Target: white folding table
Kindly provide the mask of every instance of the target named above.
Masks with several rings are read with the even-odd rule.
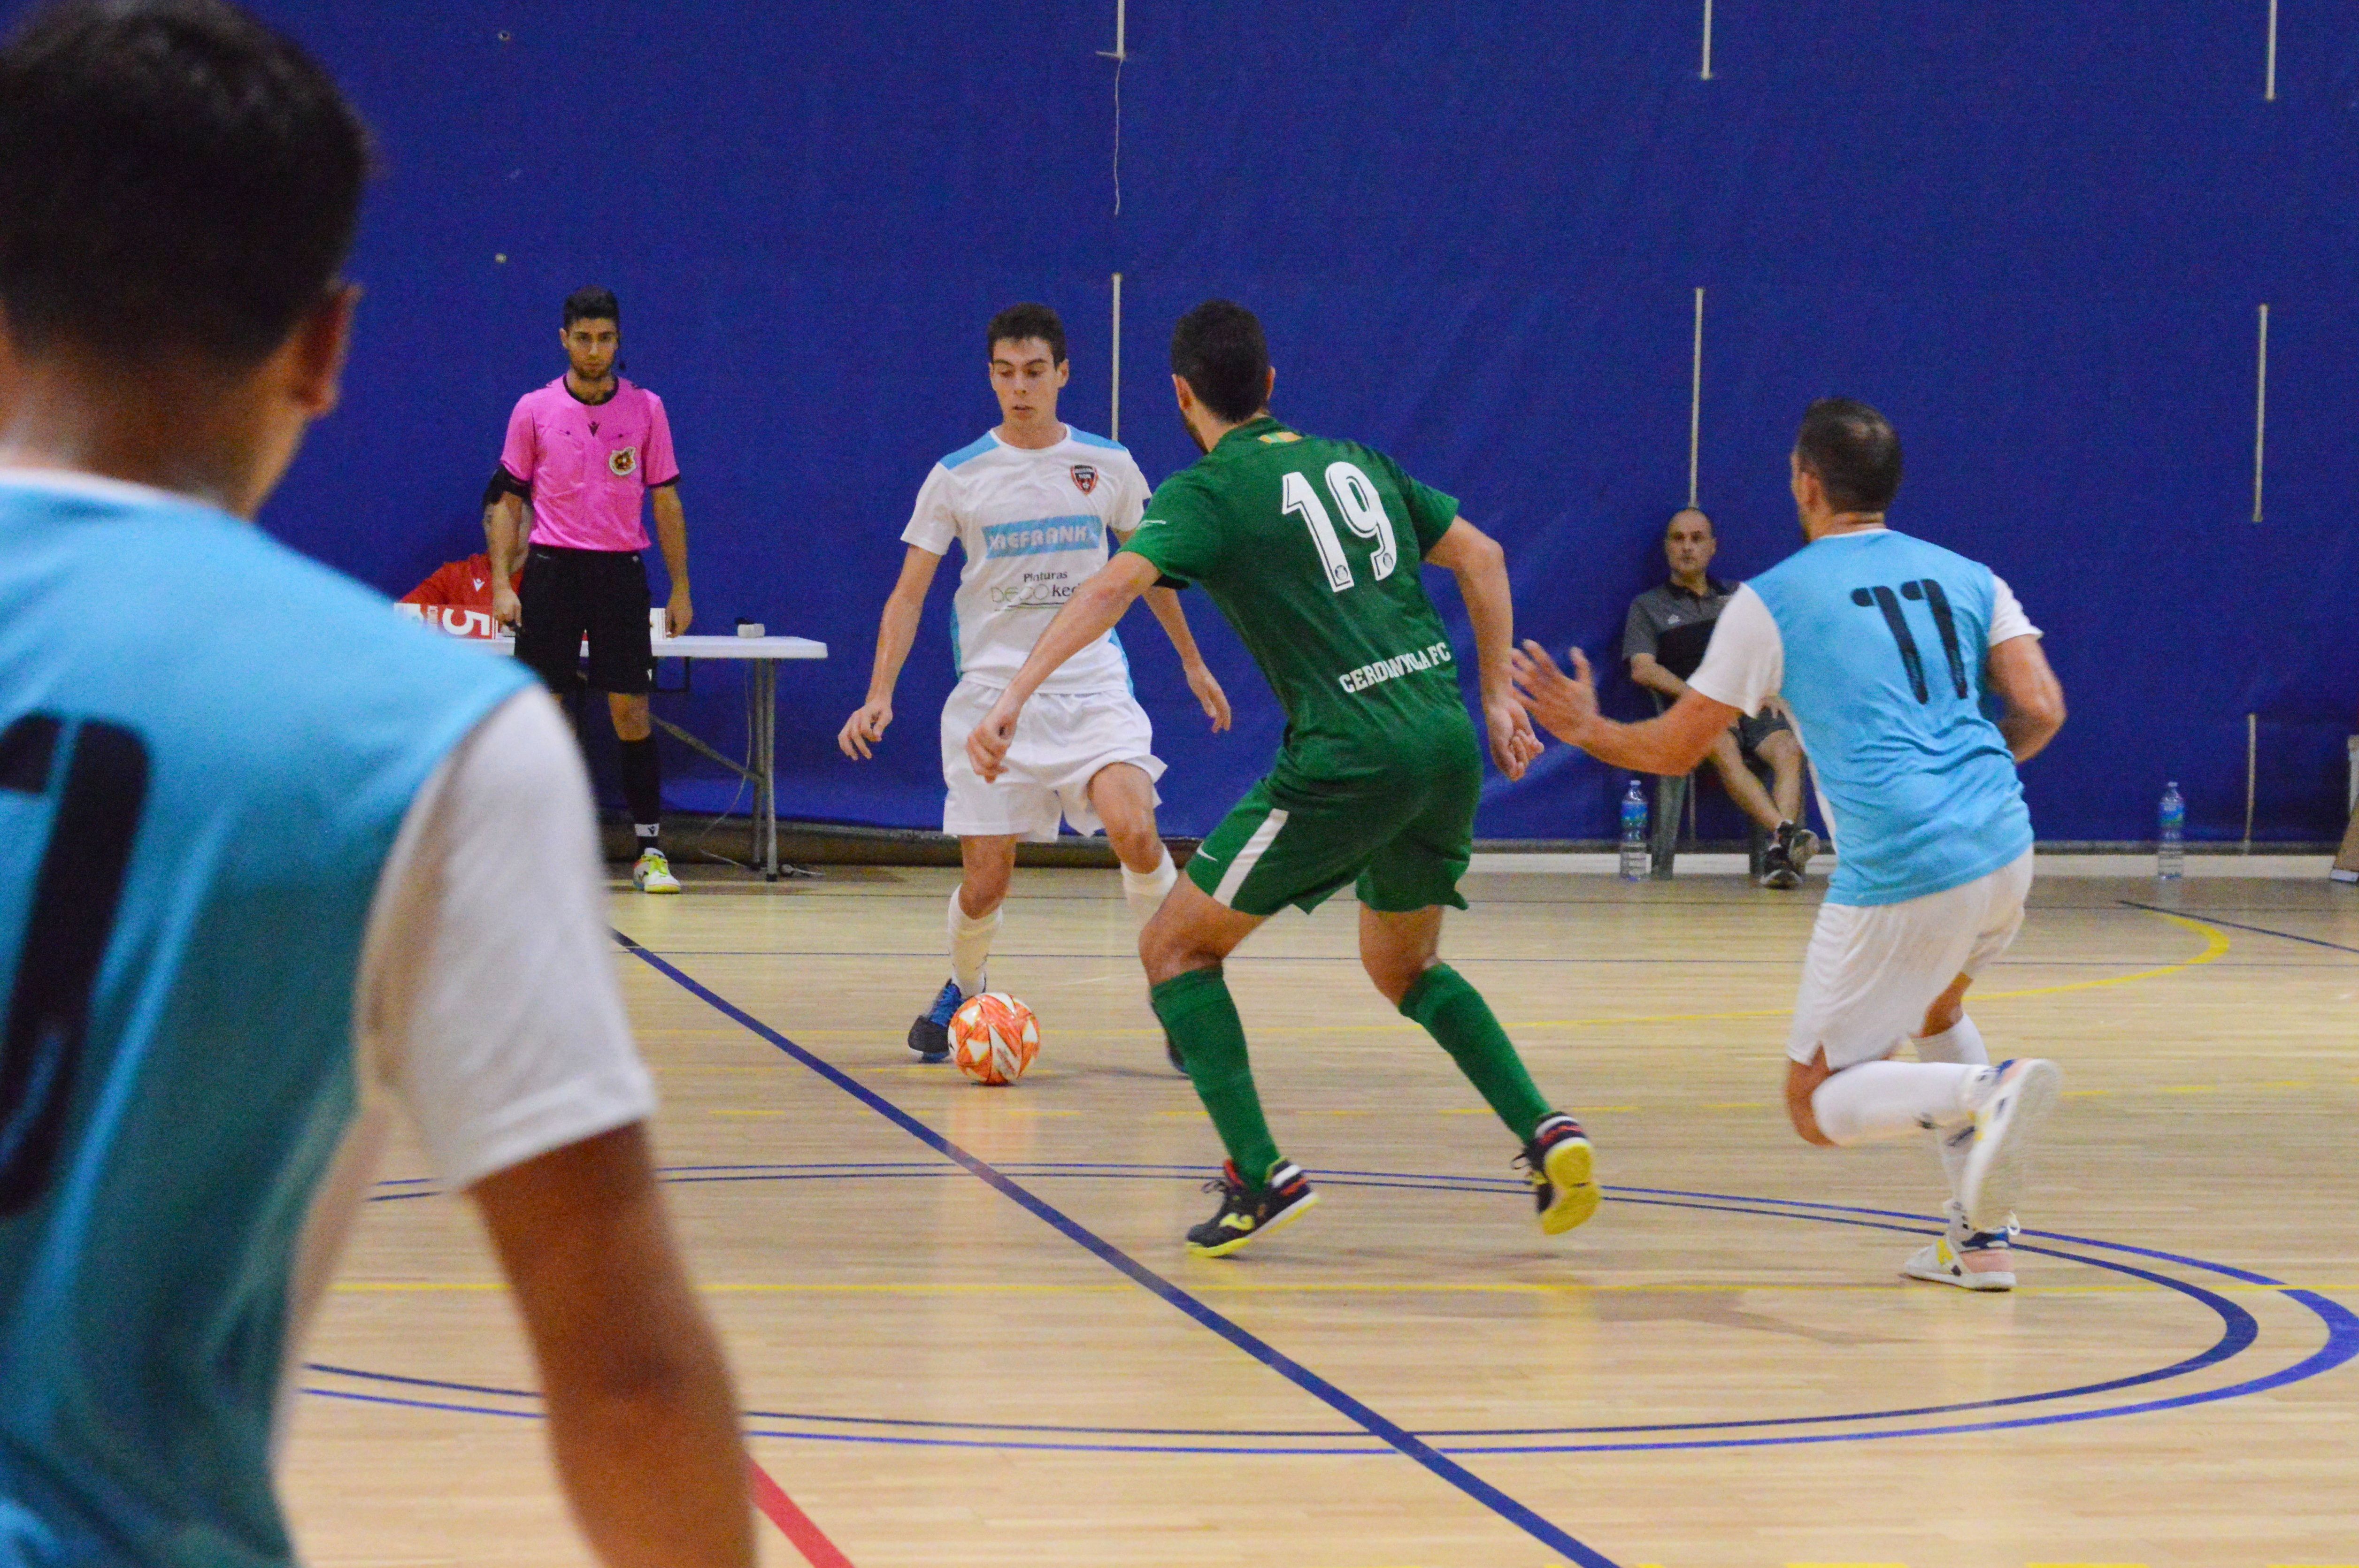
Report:
[[[657,661],[677,659],[690,662],[741,662],[746,664],[745,703],[748,742],[746,762],[740,763],[674,723],[657,716],[653,722],[682,744],[734,773],[753,786],[756,856],[767,881],[779,877],[776,803],[776,726],[778,665],[788,661],[825,659],[828,652],[825,643],[796,636],[690,635],[653,638],[652,650]]]
[[[795,636],[693,635],[652,638],[652,652],[658,661],[675,659],[689,662],[737,662],[746,664],[745,705],[748,739],[747,760],[741,763],[680,727],[656,716],[654,724],[693,751],[738,774],[755,788],[754,822],[757,858],[766,880],[777,881],[779,873],[775,790],[777,665],[785,661],[826,659],[828,652],[825,643]],[[514,638],[504,635],[494,640],[501,651],[513,654]]]

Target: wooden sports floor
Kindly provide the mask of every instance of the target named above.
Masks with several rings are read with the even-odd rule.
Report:
[[[1799,1144],[1777,1105],[1785,1015],[1818,892],[1767,894],[1724,877],[1627,886],[1593,875],[1478,874],[1444,949],[1509,1022],[1544,1089],[1595,1137],[1610,1201],[1585,1229],[1544,1239],[1507,1162],[1516,1150],[1436,1047],[1376,1000],[1355,968],[1350,904],[1273,922],[1230,968],[1280,1144],[1319,1181],[1323,1204],[1293,1229],[1225,1262],[1184,1255],[1217,1147],[1187,1085],[1166,1068],[1111,872],[1021,873],[991,978],[1039,1011],[1044,1054],[1019,1087],[990,1090],[910,1061],[902,1033],[939,985],[947,871],[847,869],[775,889],[703,882],[674,900],[616,896],[617,967],[666,1098],[658,1130],[679,1222],[738,1373],[755,1456],[787,1496],[761,1531],[772,1562],[872,1568],[1459,1568],[2098,1564],[2233,1568],[2359,1564],[2359,896],[2317,881],[2044,879],[2022,940],[1972,1003],[1995,1052],[2060,1059],[2071,1096],[2050,1129],[2016,1294],[1982,1297],[1897,1277],[1942,1196],[1929,1140],[1830,1152]],[[432,1193],[414,1152],[396,1152],[311,1346],[285,1474],[300,1541],[315,1564],[584,1562],[549,1480],[526,1352],[467,1208]]]

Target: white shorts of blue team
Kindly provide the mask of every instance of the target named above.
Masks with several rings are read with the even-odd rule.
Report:
[[[1057,838],[1060,818],[1082,835],[1098,833],[1104,826],[1089,802],[1088,784],[1104,767],[1127,762],[1145,772],[1151,784],[1166,772],[1166,763],[1152,753],[1152,722],[1128,690],[1076,694],[1035,694],[1021,715],[1000,779],[987,784],[974,772],[964,747],[969,735],[996,704],[1003,689],[962,680],[952,689],[941,713],[941,757],[947,792],[943,831],[953,836],[1012,836],[1042,843]]]
[[[2007,865],[1969,883],[1916,899],[1877,906],[1822,904],[1808,947],[1788,1055],[1806,1064],[1823,1047],[1830,1069],[1838,1070],[1885,1057],[1920,1030],[1928,1009],[1962,974],[1972,978],[2006,951],[2019,930],[2034,867],[2029,851]]]

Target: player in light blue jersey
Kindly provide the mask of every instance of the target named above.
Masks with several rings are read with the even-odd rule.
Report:
[[[2033,627],[2006,583],[1982,564],[1888,528],[1884,518],[1902,477],[1899,441],[1881,414],[1850,399],[1813,403],[1790,458],[1791,485],[1807,547],[1738,589],[1719,620],[1703,662],[1675,707],[1646,724],[1622,725],[1599,717],[1586,658],[1576,649],[1570,678],[1536,644],[1527,643],[1516,675],[1537,720],[1612,765],[1673,775],[1691,770],[1735,719],[1782,695],[1814,767],[1839,858],[1808,952],[1788,1050],[1788,1106],[1798,1132],[1815,1144],[1845,1144],[1925,1130],[1935,1131],[1951,1192],[1947,1232],[1905,1264],[1908,1275],[1986,1292],[2014,1287],[2011,1239],[2027,1143],[2061,1091],[2055,1065],[2034,1058],[1992,1065],[1962,1000],[1975,975],[2005,951],[2019,928],[2032,873],[2033,832],[2016,771],[2061,728],[2064,699]],[[1996,720],[1983,711],[1986,693],[2003,704]],[[1917,1062],[1890,1059],[1913,1040]]]
[[[294,1557],[269,1471],[283,1382],[372,1167],[387,1103],[406,1108],[441,1180],[481,1209],[535,1346],[563,1479],[594,1551],[609,1565],[746,1568],[754,1562],[744,1454],[727,1371],[669,1240],[641,1125],[653,1107],[614,978],[585,779],[557,708],[519,666],[397,622],[384,599],[272,543],[250,524],[311,423],[334,405],[356,292],[338,281],[368,159],[364,134],[332,83],[297,49],[220,0],[73,0],[38,13],[0,51],[0,834],[34,869],[0,881],[0,1564],[7,1568],[280,1568]]]

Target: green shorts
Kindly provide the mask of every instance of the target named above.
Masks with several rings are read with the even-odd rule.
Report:
[[[1381,913],[1407,913],[1435,906],[1467,907],[1456,886],[1470,864],[1474,817],[1483,783],[1482,762],[1468,732],[1467,744],[1406,766],[1322,781],[1266,777],[1256,785],[1203,842],[1185,870],[1196,885],[1220,903],[1251,916],[1266,917],[1290,904],[1308,912],[1351,883],[1360,903]]]

